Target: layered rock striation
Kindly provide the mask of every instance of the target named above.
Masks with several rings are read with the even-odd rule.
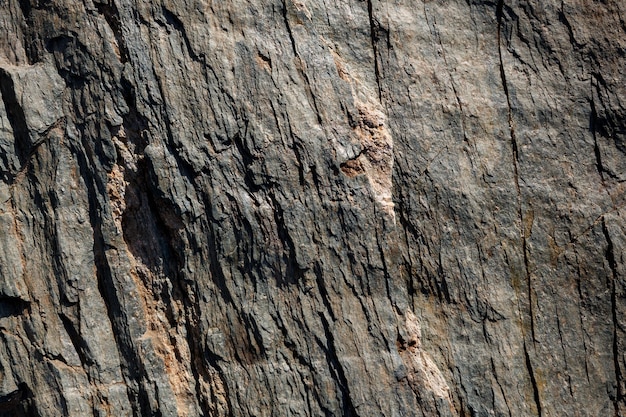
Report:
[[[129,416],[625,416],[626,277],[626,7],[619,0],[516,1],[297,0],[225,1],[198,0],[0,0],[0,416]]]

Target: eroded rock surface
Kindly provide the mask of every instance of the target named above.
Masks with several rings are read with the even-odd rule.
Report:
[[[198,0],[0,0],[0,416],[118,416],[625,416],[626,244],[626,6],[619,0],[515,1],[296,0],[224,1]]]

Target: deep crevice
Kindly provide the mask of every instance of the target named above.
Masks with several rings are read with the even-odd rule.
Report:
[[[320,293],[321,298],[324,305],[333,322],[337,320],[337,319],[334,313],[330,302],[330,298],[327,290],[325,284],[323,277],[323,272],[319,264],[316,264],[313,269],[314,269],[314,273],[316,278],[317,287]]]
[[[168,24],[178,32],[179,32],[191,59],[197,62],[201,62],[201,60],[197,53],[195,52],[189,39],[187,31],[183,23],[178,16],[177,16],[171,11],[165,7],[162,7],[163,16]]]
[[[282,16],[290,39],[290,42],[294,56],[298,57],[299,55],[297,51],[295,40],[295,39],[292,32],[291,26],[288,19],[288,10],[286,2],[288,0],[283,0]]]
[[[73,322],[65,314],[61,313],[59,316],[66,332],[80,360],[82,367],[86,371],[89,366],[93,364],[93,360],[88,357],[87,347],[84,341],[79,333],[75,328]],[[90,373],[86,372],[88,379],[91,381]]]
[[[32,11],[32,7],[30,3],[30,0],[19,0],[18,4],[22,12],[22,14],[24,18],[27,22],[30,20]]]
[[[260,191],[264,188],[264,184],[258,184],[253,171],[253,165],[257,158],[248,147],[246,142],[248,131],[246,121],[246,126],[243,136],[238,132],[232,137],[232,141],[241,157],[242,167],[242,171],[244,175],[244,181],[250,193],[256,193]]]
[[[358,417],[358,414],[354,405],[350,394],[348,381],[342,366],[337,355],[334,339],[329,323],[323,313],[319,312],[319,316],[322,322],[326,340],[326,345],[320,344],[326,355],[331,373],[333,373],[342,397],[342,404],[343,408],[342,412],[342,416],[347,417]]]
[[[145,374],[140,361],[130,343],[131,338],[122,314],[124,310],[116,292],[116,284],[106,256],[107,245],[101,229],[103,222],[98,195],[106,195],[106,188],[95,172],[101,172],[94,168],[87,151],[84,147],[87,139],[83,138],[82,145],[75,144],[71,147],[77,161],[80,175],[84,181],[87,191],[89,205],[88,210],[90,222],[93,232],[93,248],[95,268],[98,285],[98,289],[106,307],[108,318],[111,324],[118,352],[123,359],[122,370],[127,388],[127,392],[135,417],[148,413],[150,409],[150,401],[147,393],[140,382],[141,376]]]
[[[128,50],[123,35],[119,12],[114,1],[110,1],[110,3],[103,3],[95,2],[93,3],[99,12],[104,18],[113,32],[120,54],[120,61],[122,64],[128,61],[129,55]]]
[[[28,159],[30,152],[30,139],[29,130],[24,111],[16,96],[14,82],[10,74],[0,67],[0,91],[8,119],[13,132],[15,152],[21,167],[25,164]]]
[[[18,4],[24,19],[21,25],[23,36],[23,42],[26,58],[26,63],[29,65],[33,65],[41,61],[42,43],[43,34],[41,30],[38,30],[33,20],[33,10],[39,10],[43,7],[47,7],[49,12],[50,6],[48,5],[39,5],[37,0],[33,2],[29,0],[19,0]]]
[[[29,407],[29,399],[33,397],[33,393],[32,392],[26,383],[22,382],[17,385],[17,390],[11,392],[6,394],[0,395],[0,416],[7,416],[34,417],[38,415],[34,408]]]
[[[285,277],[281,277],[279,272],[276,278],[279,285],[297,284],[303,282],[304,270],[301,268],[296,259],[296,246],[286,225],[283,208],[276,199],[272,192],[269,192],[268,195],[273,205],[274,221],[276,225],[277,232],[279,239],[283,246],[283,254],[282,259],[286,266]]]
[[[53,55],[59,75],[64,79],[66,86],[75,91],[79,91],[86,87],[87,83],[97,77],[101,70],[101,66],[95,62],[93,55],[90,53],[89,48],[78,39],[78,35],[72,32],[50,38],[45,42],[45,50],[49,53]],[[84,102],[76,105],[77,113],[80,116],[84,116],[79,109],[84,106]]]
[[[538,387],[533,368],[529,354],[527,348],[525,341],[523,347],[525,358],[525,362],[526,366],[530,379],[532,385],[534,402],[535,402],[538,414],[538,417],[542,417],[542,411],[540,398],[539,391]]]
[[[0,319],[12,317],[18,317],[30,313],[30,304],[29,302],[18,297],[14,297],[10,296],[0,295]]]
[[[581,49],[582,46],[575,40],[573,29],[563,10],[562,9],[558,12],[558,16],[559,20],[567,29],[570,42],[574,47],[574,49]]]
[[[178,227],[183,223],[178,214],[168,208],[172,205],[160,196],[150,178],[151,169],[148,160],[139,157],[135,171],[125,166],[127,183],[126,194],[133,197],[127,200],[127,206],[122,216],[123,238],[130,252],[148,268],[155,278],[152,295],[155,300],[160,299],[165,300],[172,299],[182,303],[183,325],[187,334],[186,342],[190,353],[190,369],[195,385],[195,396],[202,415],[211,415],[210,407],[201,389],[201,379],[210,380],[211,376],[205,365],[201,345],[202,338],[198,324],[200,316],[198,304],[191,301],[195,290],[189,287],[193,281],[184,279],[184,244],[178,235]],[[149,122],[137,109],[134,87],[129,84],[124,89],[125,99],[129,105],[129,112],[126,116],[124,122],[128,141],[135,146],[134,153],[141,157],[150,137],[145,133]],[[164,312],[170,325],[176,328],[175,313],[171,306],[177,303],[166,302]],[[152,235],[154,239],[146,243],[145,233]],[[181,360],[177,348],[175,350],[176,359]],[[162,265],[162,259],[171,260]]]

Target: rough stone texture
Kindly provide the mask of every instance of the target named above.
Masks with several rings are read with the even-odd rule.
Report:
[[[213,0],[0,0],[0,416],[109,416],[626,416],[626,207],[626,6],[619,0],[503,1]]]

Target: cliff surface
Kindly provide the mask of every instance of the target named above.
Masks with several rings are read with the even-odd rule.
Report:
[[[0,0],[0,415],[52,417],[115,416],[625,416],[626,246],[626,6],[619,0],[434,1],[380,0],[187,0]]]

